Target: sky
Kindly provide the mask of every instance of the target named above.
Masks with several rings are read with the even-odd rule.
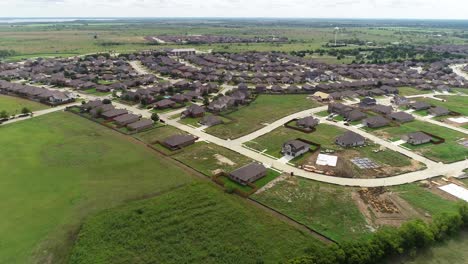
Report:
[[[275,17],[298,18],[405,18],[428,19],[468,19],[468,0],[0,0],[0,17]]]

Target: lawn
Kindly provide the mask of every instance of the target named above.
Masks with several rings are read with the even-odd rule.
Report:
[[[260,95],[257,99],[248,106],[242,107],[238,110],[227,115],[229,117],[236,121],[227,124],[211,127],[205,130],[211,134],[226,139],[234,139],[253,132],[263,127],[265,123],[269,123],[288,115],[304,110],[313,108],[319,106],[320,104],[306,97],[306,95]]]
[[[366,226],[366,222],[364,217],[351,197],[351,193],[355,190],[352,188],[336,186],[317,182],[297,177],[291,177],[286,180],[279,182],[272,188],[258,194],[254,194],[252,198],[275,209],[301,223],[339,242],[367,237],[370,232]]]
[[[48,108],[48,106],[42,104],[37,102],[17,97],[10,96],[4,95],[0,95],[0,111],[5,111],[9,114],[12,115],[16,114],[20,114],[22,109],[25,107],[29,109],[31,111],[35,111],[42,110]]]
[[[76,233],[84,218],[101,210],[117,206],[125,202],[155,195],[193,181],[189,173],[179,168],[171,161],[136,143],[130,138],[88,120],[67,112],[57,112],[21,122],[4,126],[0,131],[0,144],[2,148],[0,155],[0,178],[1,182],[0,205],[4,212],[0,221],[0,235],[2,239],[0,254],[0,263],[65,263]]]
[[[376,152],[374,151],[380,149],[379,145],[374,144],[370,144],[364,147],[345,149],[335,144],[335,138],[341,135],[346,131],[344,129],[331,125],[325,124],[321,124],[316,127],[316,131],[309,134],[283,127],[277,129],[252,141],[246,143],[247,146],[260,151],[266,150],[265,153],[278,158],[282,157],[281,150],[282,144],[290,140],[299,138],[321,144],[323,150],[328,149],[343,153],[348,153],[355,152],[354,156],[367,157],[385,166],[385,165],[397,168],[411,165],[411,159],[397,152],[387,149]],[[310,153],[305,155],[294,160],[292,162],[296,164],[301,165],[310,157]],[[367,172],[358,170],[356,166],[354,173],[357,176]],[[396,170],[392,173],[401,173],[402,171]]]
[[[312,246],[319,246],[322,244],[311,236],[296,229],[257,208],[251,206],[246,200],[227,194],[207,183],[198,183],[170,192],[148,200],[135,202],[124,206],[104,211],[89,219],[83,226],[73,250],[70,264],[91,263],[256,263],[272,263],[285,262],[294,257],[304,254],[305,250]]]
[[[458,211],[458,207],[456,203],[452,201],[446,200],[435,194],[418,185],[416,182],[412,184],[407,184],[399,186],[390,187],[391,191],[397,192],[399,196],[410,203],[413,207],[418,208],[424,212],[422,213],[428,213],[431,215],[435,215],[443,213],[454,213]]]
[[[461,113],[463,115],[468,116],[468,96],[456,96],[446,95],[436,96],[447,101],[445,102],[429,98],[417,98],[417,101],[423,101],[435,106],[439,106],[444,107],[452,111]]]
[[[413,95],[426,94],[434,92],[431,90],[421,90],[414,87],[398,87],[400,97],[401,96],[411,96]]]
[[[466,148],[456,142],[458,140],[466,137],[466,135],[454,130],[421,121],[416,120],[411,122],[405,123],[398,127],[386,127],[379,129],[371,130],[370,132],[382,137],[390,139],[402,136],[411,132],[423,131],[445,138],[446,142],[438,145],[428,144],[414,148],[415,151],[428,158],[446,163],[449,163],[465,159],[465,156],[468,156],[468,148]]]
[[[97,88],[94,88],[90,89],[83,91],[88,94],[91,94],[97,96],[106,96],[111,94],[111,92],[99,92],[95,89]]]
[[[228,149],[213,144],[202,142],[198,142],[183,149],[183,151],[172,156],[172,157],[210,177],[214,175],[213,171],[220,169],[226,172],[229,172],[252,162],[251,159]]]

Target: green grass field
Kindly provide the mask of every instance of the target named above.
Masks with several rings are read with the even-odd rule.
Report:
[[[410,96],[414,95],[425,94],[432,93],[432,91],[430,90],[422,90],[412,87],[398,87],[400,97],[401,96]]]
[[[250,142],[247,142],[246,145],[259,151],[263,151],[266,150],[265,153],[278,158],[282,157],[281,150],[283,144],[290,140],[298,138],[308,140],[321,145],[322,149],[326,149],[344,152],[356,151],[360,157],[367,157],[381,164],[394,167],[401,167],[411,165],[411,160],[407,157],[389,149],[377,152],[373,151],[379,149],[378,145],[369,145],[364,147],[348,149],[345,149],[335,144],[335,138],[343,134],[345,130],[335,126],[325,124],[321,124],[316,127],[316,131],[309,134],[283,127],[277,129]],[[292,163],[301,164],[311,155],[310,154],[306,154],[301,158],[294,159]],[[356,167],[355,175],[360,175],[364,173],[360,171]]]
[[[313,108],[319,106],[318,102],[306,98],[306,95],[260,95],[257,99],[248,106],[242,107],[238,110],[227,115],[237,121],[231,123],[212,127],[206,129],[207,133],[226,139],[230,138],[232,139],[237,138],[255,131],[262,128],[264,123],[269,123],[288,115],[304,110]]]
[[[446,139],[445,143],[437,145],[431,144],[427,144],[423,146],[414,147],[414,151],[415,151],[431,159],[447,163],[463,160],[468,154],[468,149],[457,143],[457,140],[467,137],[465,134],[443,127],[416,120],[408,123],[405,123],[398,127],[385,127],[380,129],[370,130],[373,133],[388,139],[402,136],[411,132],[424,131]]]
[[[1,183],[0,206],[4,212],[0,220],[0,263],[64,263],[76,233],[84,218],[103,209],[117,206],[125,202],[154,195],[194,181],[188,172],[177,167],[173,162],[134,142],[131,138],[125,137],[116,132],[70,113],[58,112],[17,123],[5,126],[0,129],[0,144],[2,148],[0,155],[0,179]]]
[[[182,134],[180,135],[186,134],[186,133],[174,127],[170,126],[163,126],[154,129],[139,133],[135,134],[134,137],[148,144],[153,145],[158,141],[162,141],[168,137],[173,136],[171,135]]]
[[[296,229],[253,207],[244,200],[235,196],[226,194],[209,184],[199,183],[167,193],[155,198],[104,211],[88,219],[81,231],[71,257],[70,264],[97,263],[274,263],[286,261],[295,256],[302,255],[309,246],[322,244],[311,236]]]
[[[25,107],[29,109],[31,111],[35,111],[42,110],[48,108],[48,106],[42,104],[37,102],[17,97],[10,96],[4,95],[0,95],[0,111],[5,111],[9,114],[12,115],[16,114],[20,114],[22,109]]]
[[[253,195],[252,198],[277,210],[303,224],[339,242],[356,239],[365,238],[370,232],[366,225],[365,217],[362,215],[351,197],[351,192],[355,189],[325,184],[300,178],[293,177],[278,183],[272,188],[258,194]]]

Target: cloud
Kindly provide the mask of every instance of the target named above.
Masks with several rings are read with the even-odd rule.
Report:
[[[65,17],[156,17],[308,17],[312,18],[329,17],[356,18],[449,18],[468,19],[465,10],[468,10],[468,1],[464,0],[330,0],[0,0],[0,16],[7,17]]]

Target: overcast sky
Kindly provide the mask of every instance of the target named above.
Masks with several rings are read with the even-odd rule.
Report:
[[[468,19],[468,0],[323,0],[0,0],[0,17],[287,17],[292,18],[296,17],[309,18],[412,18],[455,19]]]

